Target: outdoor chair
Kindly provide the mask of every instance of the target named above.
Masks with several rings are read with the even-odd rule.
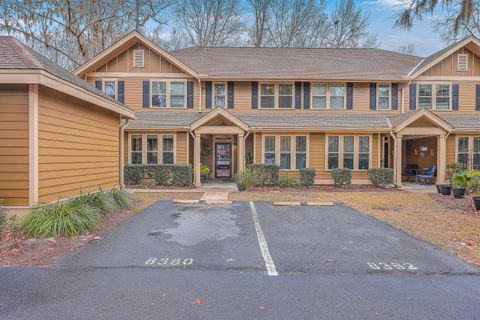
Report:
[[[417,172],[419,168],[417,164],[407,164],[405,168],[402,173],[402,177],[406,178],[406,180],[408,180],[412,178],[415,178],[417,174]]]
[[[435,165],[425,168],[422,172],[417,174],[416,176],[420,181],[420,183],[423,178],[425,184],[426,182],[427,184],[427,180],[431,182],[433,182],[434,177],[436,172],[436,167]]]

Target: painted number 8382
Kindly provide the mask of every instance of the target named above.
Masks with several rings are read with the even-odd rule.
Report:
[[[371,269],[378,270],[396,270],[411,271],[415,271],[419,269],[412,264],[413,263],[392,263],[376,262],[378,263],[371,262],[367,262],[367,264]]]

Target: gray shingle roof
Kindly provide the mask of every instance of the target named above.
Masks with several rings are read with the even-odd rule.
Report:
[[[111,101],[121,106],[124,106],[116,100],[98,90],[93,86],[84,81],[45,57],[13,37],[9,36],[0,36],[0,69],[26,69],[30,70],[35,69],[40,70],[44,70],[51,74],[60,78],[77,86]]]
[[[156,112],[135,112],[136,118],[137,119],[129,121],[126,127],[128,129],[172,128],[180,128],[189,127],[191,123],[195,122],[198,119],[205,115],[207,113],[188,112],[176,111],[178,112],[161,111]]]
[[[449,123],[456,129],[460,129],[464,130],[473,129],[480,130],[480,115],[464,114],[455,114],[452,113],[448,114],[439,114],[440,117]]]
[[[171,52],[175,57],[198,72],[213,77],[257,77],[302,78],[307,79],[311,78],[334,79],[397,79],[406,76],[423,58],[380,49],[363,49],[305,48],[260,48],[242,47],[238,48],[228,47],[192,47]]]

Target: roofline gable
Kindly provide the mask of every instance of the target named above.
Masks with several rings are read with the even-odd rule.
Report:
[[[400,133],[404,129],[417,120],[424,116],[431,121],[436,125],[441,128],[450,133],[454,131],[454,127],[451,124],[444,120],[436,114],[431,111],[427,109],[422,109],[422,110],[413,114],[409,117],[395,126],[390,129],[396,133]]]
[[[136,38],[136,39],[152,49],[157,53],[163,56],[169,60],[173,63],[177,65],[183,70],[192,76],[196,78],[199,76],[197,72],[185,64],[173,55],[166,51],[150,40],[138,32],[136,31],[132,31],[98,54],[73,71],[74,75],[80,76],[88,69],[113,52],[129,41]]]
[[[208,122],[218,116],[222,116],[233,123],[237,126],[245,131],[249,131],[249,126],[244,122],[231,113],[221,108],[216,108],[216,109],[208,113],[204,116],[192,123],[190,127],[191,130],[194,130],[200,127]]]
[[[480,47],[480,40],[474,36],[470,36],[462,40],[461,40],[451,48],[424,66],[417,70],[416,70],[428,57],[419,62],[408,74],[407,76],[413,79],[419,76],[426,71],[459,49],[464,46],[471,42],[473,42]],[[434,55],[435,53],[431,54]]]

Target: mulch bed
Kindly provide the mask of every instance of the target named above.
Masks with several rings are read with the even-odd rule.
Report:
[[[290,188],[278,186],[261,186],[251,187],[247,188],[247,191],[260,191],[264,192],[273,191],[303,192],[398,192],[403,190],[398,189],[394,187],[378,187],[371,185],[352,185],[337,186],[331,185],[316,185],[309,187],[304,187]]]
[[[473,214],[477,215],[479,212],[475,208],[471,196],[467,195],[463,198],[457,199],[452,196],[445,196],[438,194],[430,194],[431,197],[436,200],[449,209],[454,210],[458,210],[464,213],[469,214]]]

